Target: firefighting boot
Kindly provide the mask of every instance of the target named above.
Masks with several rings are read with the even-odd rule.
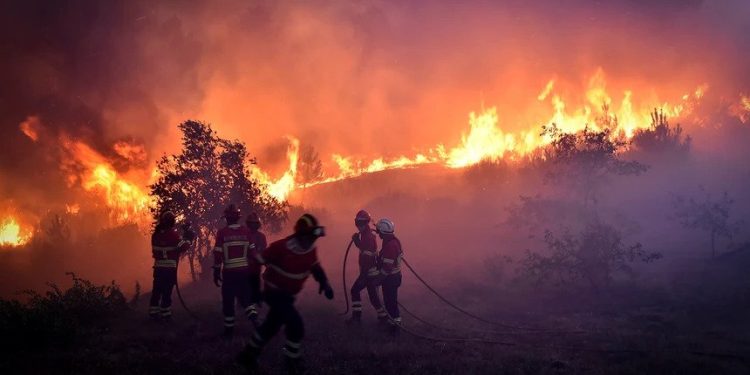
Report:
[[[253,373],[257,372],[258,368],[258,358],[262,350],[249,344],[237,355],[237,362],[249,372]]]
[[[170,322],[172,317],[171,307],[162,307],[160,313],[160,320],[163,322]]]
[[[352,312],[352,316],[346,321],[348,324],[357,324],[361,323],[362,311],[356,311],[356,310]]]
[[[150,306],[149,309],[149,316],[152,320],[157,321],[160,319],[160,314],[161,310],[159,306]]]
[[[251,322],[256,329],[258,325],[258,315],[257,306],[256,304],[252,304],[245,308],[245,311],[246,315]]]
[[[392,319],[388,328],[388,333],[393,336],[398,336],[401,330],[401,319],[402,318],[398,317]]]
[[[231,339],[233,336],[234,328],[235,324],[235,320],[234,316],[225,316],[224,319],[224,325],[223,338],[227,339]]]
[[[383,325],[388,323],[388,315],[386,311],[383,307],[379,307],[381,308],[376,309],[378,322],[379,324]]]

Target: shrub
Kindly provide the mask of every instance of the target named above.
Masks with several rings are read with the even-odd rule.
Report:
[[[53,283],[48,284],[51,289],[42,295],[32,290],[21,292],[29,298],[23,303],[17,300],[0,300],[0,336],[4,338],[3,343],[4,349],[19,350],[24,348],[71,343],[102,326],[107,320],[128,309],[127,301],[117,284],[113,282],[108,285],[95,285],[90,281],[79,278],[74,273],[67,273],[72,279],[73,285],[65,291]]]
[[[550,284],[558,286],[586,282],[593,290],[598,290],[608,287],[616,274],[623,274],[630,277],[635,276],[631,264],[637,261],[650,262],[661,258],[661,254],[645,251],[640,243],[625,245],[620,231],[613,226],[600,222],[594,222],[576,235],[566,232],[558,237],[547,229],[544,239],[548,252],[544,254],[528,251],[522,260],[518,271],[519,275],[537,285]]]

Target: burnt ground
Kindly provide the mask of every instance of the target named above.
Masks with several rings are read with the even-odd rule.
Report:
[[[298,302],[306,323],[307,334],[303,348],[306,364],[311,374],[623,374],[648,373],[671,374],[744,374],[750,371],[750,280],[745,265],[750,264],[750,252],[742,250],[711,261],[703,261],[661,285],[627,282],[596,294],[584,289],[536,289],[508,283],[501,287],[459,279],[440,291],[466,309],[493,320],[554,330],[550,332],[510,329],[482,323],[451,310],[418,285],[414,277],[405,275],[402,303],[426,321],[442,328],[427,325],[404,313],[404,321],[409,330],[433,338],[471,338],[471,341],[436,341],[415,337],[405,332],[395,336],[388,334],[376,322],[374,313],[365,300],[365,318],[360,326],[347,325],[339,314],[344,309],[340,285],[335,300],[330,302],[315,294],[314,282],[308,283]],[[96,332],[75,343],[6,352],[1,363],[5,373],[24,373],[127,374],[131,373],[240,374],[244,371],[234,363],[234,357],[243,346],[251,330],[249,322],[240,319],[235,337],[229,341],[220,337],[222,328],[218,292],[211,284],[183,286],[185,299],[200,321],[190,317],[175,298],[174,319],[168,323],[151,322],[146,316],[147,294],[141,297],[136,307],[100,326]],[[261,359],[261,373],[278,373],[284,370],[280,351],[283,335],[278,335],[267,347]]]

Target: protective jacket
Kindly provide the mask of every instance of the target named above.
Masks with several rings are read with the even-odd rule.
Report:
[[[239,224],[231,224],[221,229],[217,232],[214,250],[214,267],[223,267],[224,272],[260,272],[260,265],[257,258],[258,254],[257,249],[257,236],[250,231],[250,229]]]
[[[266,267],[262,277],[267,291],[270,289],[284,292],[294,296],[301,290],[306,279],[312,274],[318,282],[327,282],[325,274],[319,262],[317,254],[317,249],[314,245],[311,249],[304,249],[299,245],[297,240],[294,235],[271,243],[266,250],[261,253],[260,258]]]
[[[360,271],[360,273],[368,276],[376,276],[380,274],[377,265],[377,246],[375,236],[371,229],[367,228],[364,232],[359,232],[359,236],[353,238],[354,243],[360,251],[358,260]]]
[[[189,240],[183,240],[176,227],[164,230],[158,230],[154,232],[151,239],[152,249],[152,256],[154,259],[154,268],[176,268],[179,260],[180,254],[188,249],[191,243]]]
[[[381,251],[379,255],[379,261],[381,268],[381,274],[388,276],[400,273],[401,258],[403,257],[403,253],[400,242],[396,237],[384,240],[383,242]]]

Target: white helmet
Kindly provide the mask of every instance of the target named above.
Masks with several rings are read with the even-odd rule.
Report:
[[[378,233],[387,234],[393,234],[395,230],[395,225],[391,220],[387,219],[384,218],[379,220],[376,225],[376,230]]]

